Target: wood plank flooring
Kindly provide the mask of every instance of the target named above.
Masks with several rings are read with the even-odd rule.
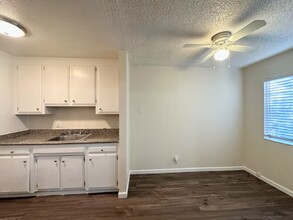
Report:
[[[107,220],[114,219],[149,220],[166,219],[170,220],[181,219],[212,219],[227,220],[270,219],[293,219],[293,198],[279,191],[244,171],[230,171],[228,172],[208,172],[186,173],[166,174],[144,175],[132,175],[130,185],[128,199],[117,199],[117,193],[86,195],[54,196],[14,199],[0,199],[0,219],[12,220],[29,219],[103,219]]]

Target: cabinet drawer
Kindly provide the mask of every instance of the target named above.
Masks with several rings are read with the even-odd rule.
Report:
[[[116,152],[117,148],[116,146],[102,146],[100,147],[90,147],[89,149],[89,153],[103,153],[112,152]]]
[[[35,154],[83,154],[84,152],[84,148],[80,147],[76,147],[78,148],[42,148],[34,149],[33,152]]]
[[[1,149],[0,151],[0,155],[29,155],[29,150],[27,149],[16,149],[10,148],[12,149]]]

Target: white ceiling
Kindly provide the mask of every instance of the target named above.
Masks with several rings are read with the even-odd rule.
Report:
[[[5,36],[0,36],[0,49],[11,54],[21,56],[37,56],[60,57],[104,58],[116,58],[118,46],[116,43],[111,26],[109,26],[105,15],[102,1],[92,0],[0,0],[0,14],[15,20],[23,25],[29,32],[29,36],[19,39],[12,39]]]
[[[259,47],[258,51],[252,54],[242,54],[234,52],[231,56],[231,62],[232,66],[242,67],[289,49],[293,48],[293,0],[232,0],[228,1],[220,0],[0,0],[0,14],[11,18],[23,24],[29,30],[29,36],[21,39],[9,39],[4,36],[0,36],[0,49],[14,55],[23,56],[83,57],[92,58],[116,58],[118,49],[125,49],[129,51],[132,65],[170,65],[182,67],[197,65],[197,61],[208,51],[201,49],[182,49],[183,45],[189,43],[210,43],[211,36],[218,32],[227,30],[234,33],[256,19],[266,20],[267,25],[261,29],[240,40],[238,44],[245,44]],[[213,65],[209,62],[203,65]]]

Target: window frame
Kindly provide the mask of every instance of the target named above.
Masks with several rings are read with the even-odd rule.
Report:
[[[272,137],[265,135],[266,125],[265,127],[266,121],[266,107],[265,96],[266,98],[265,91],[265,83],[271,81],[280,79],[289,77],[293,77],[293,75],[291,74],[287,75],[280,75],[273,78],[268,78],[263,81],[263,130],[264,140],[270,141],[274,142],[291,146],[293,146],[293,140],[289,140],[273,137]]]

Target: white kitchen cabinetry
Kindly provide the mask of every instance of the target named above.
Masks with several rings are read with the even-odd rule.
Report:
[[[96,67],[94,66],[71,66],[70,69],[70,97],[71,105],[76,106],[95,106],[95,77]]]
[[[41,65],[18,65],[17,68],[17,78],[16,76],[17,84],[17,102],[16,113],[19,114],[41,114],[43,109],[42,108],[41,84]]]
[[[53,191],[67,189],[76,189],[84,187],[84,156],[40,156],[36,158],[35,172],[36,190],[39,191]]]
[[[118,114],[119,110],[119,102],[118,97],[119,99],[118,86],[118,67],[114,66],[99,66],[98,70],[97,79],[97,100],[96,113],[99,114]]]
[[[29,192],[29,176],[30,178],[29,171],[30,170],[29,163],[29,156],[27,155],[10,155],[8,156],[0,156],[0,192],[3,193],[12,193]]]
[[[87,164],[88,174],[87,185],[89,189],[102,188],[117,188],[117,157],[116,148],[114,147],[106,147],[104,148],[90,149],[89,152]]]
[[[116,64],[105,64],[96,66],[95,64],[77,65],[73,65],[69,63],[63,63],[63,64],[51,62],[48,64],[23,64],[17,65],[17,73],[16,80],[17,84],[16,97],[17,101],[16,114],[46,114],[51,112],[49,107],[68,106],[91,106],[96,107],[96,114],[119,114],[118,68]]]
[[[58,190],[60,187],[60,160],[58,156],[54,156],[50,157],[40,157],[36,158],[35,169],[35,173],[36,189],[41,191],[44,190]]]
[[[46,106],[68,106],[70,101],[69,98],[69,66],[63,65],[47,65],[43,67],[42,80],[42,82],[43,100]]]
[[[83,145],[76,144],[70,146],[61,144],[57,146],[32,145],[28,146],[14,147],[6,146],[0,149],[0,197],[27,195],[32,195],[33,192],[36,195],[50,195],[71,194],[75,192],[81,193],[96,192],[114,192],[118,191],[117,146],[116,144],[105,144],[101,145],[97,144]]]
[[[83,188],[84,186],[84,156],[65,156],[61,158],[61,188],[64,189],[70,189]]]

